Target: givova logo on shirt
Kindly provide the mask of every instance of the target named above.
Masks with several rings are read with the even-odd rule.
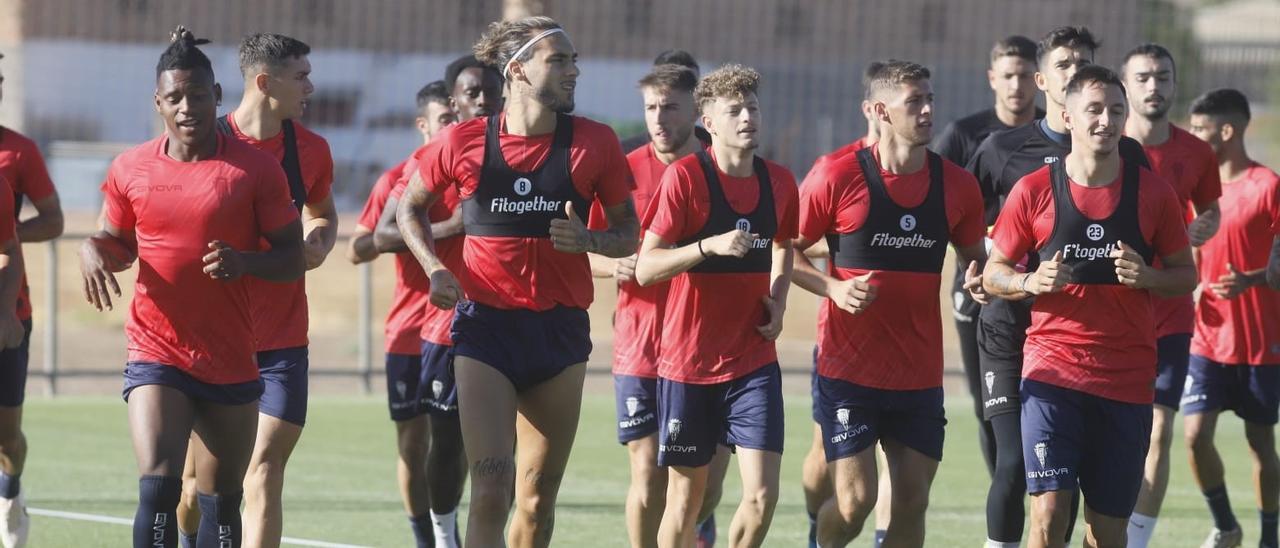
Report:
[[[676,445],[683,427],[681,419],[669,419],[667,422],[667,430],[666,443],[659,447],[660,452],[675,453],[695,453],[697,449],[696,445]]]
[[[744,232],[751,233],[751,224],[748,218],[739,218],[735,224],[735,228]],[[763,249],[769,247],[769,239],[765,238],[756,238],[751,243],[751,249]]]
[[[491,213],[505,213],[519,215],[532,212],[557,212],[563,209],[563,201],[549,200],[542,196],[537,196],[524,200],[502,197],[491,199],[490,209]],[[533,184],[528,178],[520,177],[513,182],[513,192],[520,197],[525,197],[533,192]]]

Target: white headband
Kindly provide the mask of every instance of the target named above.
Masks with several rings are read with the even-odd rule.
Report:
[[[542,39],[557,33],[564,34],[563,28],[552,28],[539,33],[529,40],[516,51],[505,65],[502,74],[504,79],[508,77],[508,73],[511,65],[514,62],[530,48]]]

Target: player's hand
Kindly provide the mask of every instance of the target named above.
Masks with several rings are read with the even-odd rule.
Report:
[[[1042,261],[1036,270],[1025,282],[1024,289],[1031,294],[1036,295],[1062,291],[1064,287],[1073,280],[1073,270],[1071,266],[1062,262],[1062,254],[1059,249],[1049,261]]]
[[[756,327],[759,332],[766,340],[776,340],[782,330],[785,308],[785,304],[767,295],[762,297],[762,301],[765,307],[765,311],[767,319],[767,323]]]
[[[201,258],[204,264],[203,271],[213,279],[223,281],[231,281],[243,276],[246,270],[245,260],[242,254],[224,242],[219,240],[209,241],[208,248],[212,251]]]
[[[964,276],[964,282],[962,287],[967,291],[973,300],[979,304],[984,305],[989,304],[989,298],[983,286],[983,278],[981,272],[978,271],[976,261],[971,261],[968,266]]]
[[[549,232],[554,248],[559,251],[567,253],[583,253],[591,251],[592,238],[590,232],[574,210],[571,202],[567,201],[565,208],[567,219],[552,219]]]
[[[4,312],[0,312],[0,344],[5,349],[9,349],[18,348],[22,343],[25,336],[25,329],[18,317],[16,312],[16,308],[11,308]]]
[[[1118,241],[1116,248],[1111,251],[1110,256],[1114,261],[1116,274],[1120,283],[1130,288],[1145,288],[1150,275],[1150,267],[1138,253],[1122,241]]]
[[[98,236],[90,236],[80,247],[80,264],[86,301],[100,311],[113,308],[112,293],[117,297],[123,296],[114,276],[114,272],[122,271],[128,268],[132,261],[126,250],[106,237]]]
[[[1191,245],[1195,247],[1200,247],[1212,237],[1217,232],[1220,222],[1220,211],[1216,209],[1210,209],[1198,215],[1188,226],[1188,233]]]
[[[707,238],[701,242],[701,248],[704,254],[708,256],[743,257],[750,250],[752,242],[759,236],[742,230],[733,230],[728,232]]]
[[[320,266],[325,260],[328,254],[324,244],[324,239],[319,229],[311,231],[304,240],[303,251],[306,270],[311,270]]]
[[[1228,273],[1219,277],[1217,281],[1209,284],[1210,291],[1216,296],[1221,299],[1233,299],[1249,288],[1251,284],[1247,276],[1234,267],[1231,263],[1227,263]]]
[[[447,310],[452,309],[462,297],[463,293],[454,275],[446,269],[442,268],[430,273],[429,278],[430,285],[429,298],[431,304],[439,308]]]
[[[637,257],[636,253],[626,257],[620,258],[615,261],[614,277],[617,281],[622,282],[632,281],[634,279]]]
[[[878,293],[878,286],[870,284],[870,279],[873,273],[869,272],[864,275],[844,280],[830,286],[828,296],[837,307],[851,314],[856,315],[866,310],[875,299]]]

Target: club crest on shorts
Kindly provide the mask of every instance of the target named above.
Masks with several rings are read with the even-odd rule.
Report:
[[[521,177],[514,181],[514,185],[513,185],[515,193],[520,196],[527,196],[532,190],[532,184],[529,178]]]
[[[1098,241],[1104,238],[1105,232],[1104,228],[1099,224],[1095,223],[1089,225],[1086,229],[1086,236],[1093,241]]]
[[[917,224],[917,220],[913,215],[909,214],[904,214],[900,219],[900,228],[904,231],[911,232],[916,228]]]
[[[994,380],[994,372],[989,371],[984,374],[984,380],[989,396],[992,395]]]
[[[736,223],[736,229],[741,230],[745,232],[751,232],[751,224],[749,220],[745,218],[739,218]]]
[[[406,396],[407,388],[407,383],[401,380],[395,381],[395,389],[400,398],[402,399]]]
[[[669,419],[667,423],[667,439],[668,443],[673,443],[677,440],[682,428],[682,421],[679,419]]]
[[[1047,446],[1045,442],[1037,442],[1033,447],[1035,455],[1041,468],[1046,468]]]
[[[849,422],[850,410],[847,408],[840,408],[836,410],[836,418],[844,430],[848,431],[849,427]]]
[[[441,398],[443,392],[444,386],[443,382],[439,380],[433,380],[431,385],[433,394],[436,400]]]
[[[634,417],[638,410],[639,406],[639,401],[637,397],[632,396],[626,398],[625,402],[625,406],[627,410],[629,416]]]

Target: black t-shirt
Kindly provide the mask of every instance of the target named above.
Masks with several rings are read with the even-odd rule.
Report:
[[[980,145],[966,167],[976,177],[983,195],[986,224],[993,225],[1003,205],[1014,185],[1025,176],[1049,164],[1061,161],[1071,150],[1070,136],[1052,131],[1043,119],[1031,124],[993,133]],[[983,324],[996,324],[1021,333],[1030,325],[1030,307],[1033,300],[1011,301],[993,298],[991,304],[982,308],[980,315]],[[1146,169],[1150,169],[1150,164],[1141,145],[1130,137],[1120,137],[1119,152],[1124,161],[1136,163]],[[1036,264],[1029,264],[1028,269],[1034,268]]]
[[[932,147],[935,152],[960,166],[966,166],[982,142],[993,132],[1014,128],[1004,124],[998,117],[994,108],[989,108],[959,119],[948,124],[934,141]],[[1045,112],[1041,108],[1035,107],[1035,120],[1043,119]]]
[[[994,108],[988,108],[952,122],[945,127],[939,137],[933,141],[933,149],[936,153],[960,166],[966,166],[983,141],[993,132],[1011,129],[1014,126],[1007,126],[998,117]],[[975,317],[979,307],[963,289],[964,273],[968,265],[958,258],[954,273],[953,288],[953,312],[957,318],[966,321],[972,321]],[[1045,112],[1041,108],[1035,107],[1035,120],[1043,119]]]

